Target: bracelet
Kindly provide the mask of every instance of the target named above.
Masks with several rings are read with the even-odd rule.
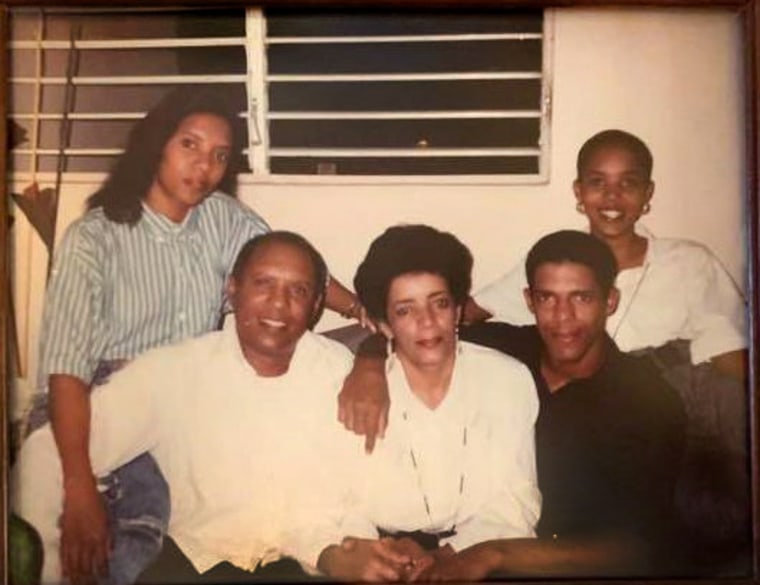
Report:
[[[346,310],[339,313],[342,317],[347,318],[351,318],[355,317],[356,310],[359,306],[359,300],[354,300],[351,304]]]

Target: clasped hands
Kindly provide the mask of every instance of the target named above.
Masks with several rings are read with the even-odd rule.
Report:
[[[433,552],[426,551],[410,538],[395,539],[387,537],[374,540],[351,537],[345,537],[339,547],[336,547],[322,558],[323,568],[333,577],[343,580],[372,582],[399,581],[410,582],[424,580],[438,560],[454,554],[450,547],[444,547]]]

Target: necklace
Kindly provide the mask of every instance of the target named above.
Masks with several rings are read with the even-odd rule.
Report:
[[[619,319],[611,336],[612,340],[616,340],[622,324],[623,324],[638,293],[644,280],[650,265],[650,263],[646,262],[643,267],[632,292]]]
[[[416,476],[418,489],[421,495],[427,517],[431,526],[435,525],[434,524],[429,497],[422,478],[422,473],[420,467],[421,461],[421,454],[419,450],[415,450],[412,434],[410,416],[407,410],[403,410],[402,417],[407,427],[407,434],[409,441],[409,452],[410,460]],[[467,438],[468,428],[465,423],[462,428],[461,439],[460,471],[458,480],[457,503],[454,509],[454,521],[447,533],[454,534],[456,527],[456,519],[459,515],[462,504],[465,485],[465,468],[464,463],[467,444]]]

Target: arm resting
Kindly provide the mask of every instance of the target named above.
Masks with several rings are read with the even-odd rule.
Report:
[[[68,481],[93,480],[93,472],[89,456],[90,408],[89,386],[83,381],[75,376],[60,374],[50,375],[49,381],[51,426],[61,460],[65,486]]]
[[[52,429],[62,463],[64,497],[61,521],[61,562],[63,573],[75,583],[89,578],[95,572],[102,574],[106,571],[110,540],[106,512],[98,490],[89,455],[90,425],[90,394],[88,385],[78,378],[69,375],[58,374],[50,376],[49,385]]]
[[[386,343],[384,336],[376,334],[367,338],[360,346],[352,369],[345,380],[338,399],[338,417],[347,429],[366,437],[365,446],[367,452],[373,451],[377,436],[382,438],[385,431],[390,403],[385,372]]]
[[[463,310],[462,322],[465,324],[470,324],[490,319],[493,315],[487,310],[483,308],[477,303],[473,297],[468,297]]]
[[[483,579],[487,577],[502,578],[538,578],[607,577],[625,575],[644,575],[651,572],[645,548],[626,539],[599,538],[558,540],[525,538],[496,540],[480,543],[468,548],[453,556],[439,559],[429,572],[422,575],[420,579],[469,581]]]

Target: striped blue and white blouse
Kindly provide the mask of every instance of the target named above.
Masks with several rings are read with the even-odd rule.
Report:
[[[180,225],[144,206],[141,219],[133,226],[113,222],[107,219],[101,208],[91,210],[69,227],[57,249],[45,300],[42,325],[38,385],[46,388],[48,375],[58,373],[73,375],[89,383],[100,360],[131,359],[148,349],[191,337],[213,329],[220,318],[225,280],[242,245],[253,236],[269,231],[269,227],[259,215],[232,197],[217,192],[212,194],[190,212]]]

